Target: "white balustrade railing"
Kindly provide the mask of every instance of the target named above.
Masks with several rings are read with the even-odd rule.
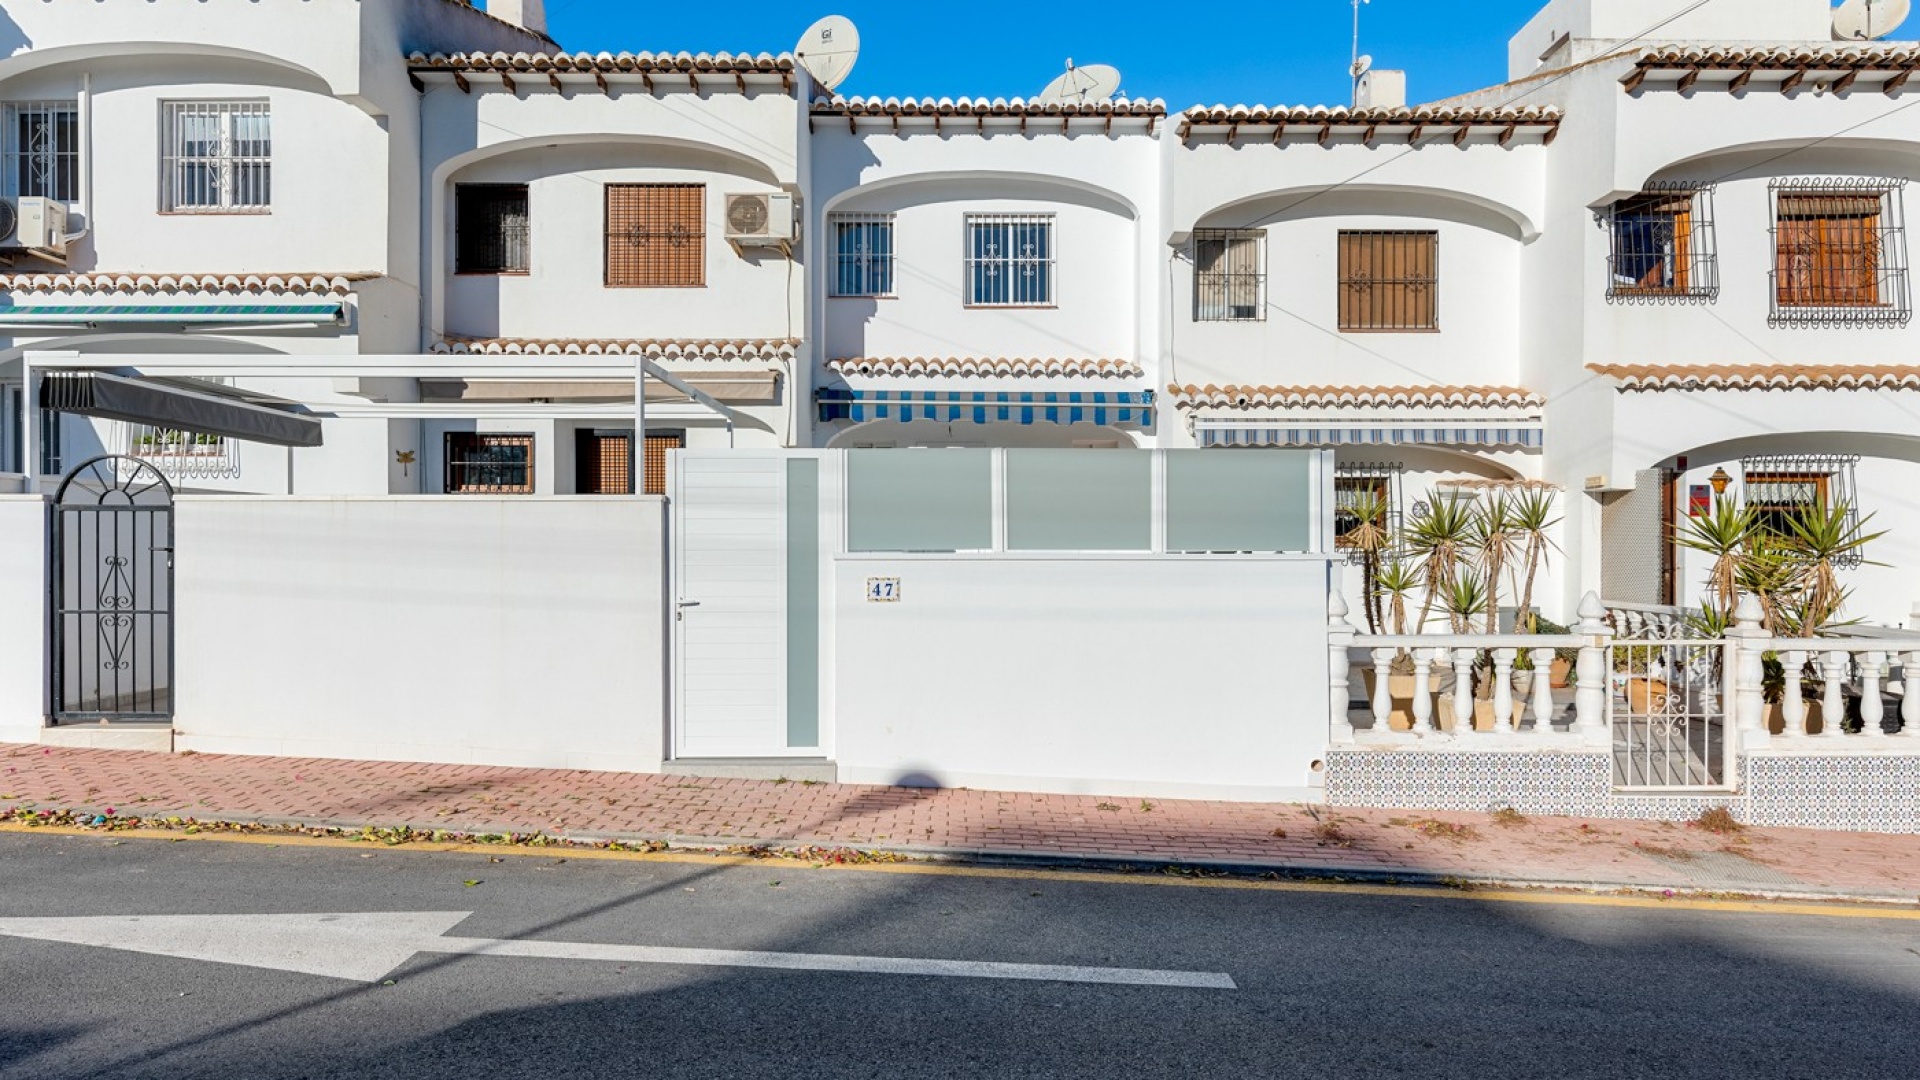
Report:
[[[1358,634],[1347,619],[1348,605],[1336,592],[1329,600],[1329,685],[1333,739],[1338,743],[1428,740],[1443,733],[1441,712],[1451,711],[1450,740],[1436,742],[1463,750],[1478,738],[1567,739],[1598,744],[1612,743],[1611,726],[1624,722],[1625,706],[1613,706],[1616,658],[1683,637],[1680,619],[1666,611],[1608,606],[1589,593],[1572,635],[1423,634],[1394,636]],[[1884,740],[1886,748],[1920,753],[1920,632],[1865,638],[1779,639],[1761,630],[1759,606],[1750,596],[1740,607],[1724,642],[1695,643],[1723,650],[1732,689],[1724,719],[1745,749],[1758,749],[1777,739],[1794,746],[1801,740],[1850,740],[1859,748]],[[1570,651],[1576,657],[1566,695],[1556,698],[1550,676],[1556,656]],[[1357,670],[1367,677],[1366,727],[1355,723],[1348,689]],[[1530,667],[1531,679],[1514,677]]]

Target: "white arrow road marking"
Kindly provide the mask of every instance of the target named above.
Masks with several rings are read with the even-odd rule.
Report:
[[[523,957],[815,971],[1028,980],[1235,990],[1234,981],[1225,973],[706,949],[674,947],[448,937],[446,932],[469,916],[471,912],[386,912],[329,914],[113,916],[101,917],[0,918],[0,935],[84,945],[376,983],[418,953]]]

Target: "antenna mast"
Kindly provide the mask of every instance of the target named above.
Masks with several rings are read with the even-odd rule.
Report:
[[[1360,55],[1360,8],[1371,0],[1351,0],[1353,11],[1352,56],[1349,70],[1352,82],[1350,101],[1350,106],[1357,107],[1358,88],[1361,75],[1359,63]]]

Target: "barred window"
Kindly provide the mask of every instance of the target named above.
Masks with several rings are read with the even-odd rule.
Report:
[[[706,255],[704,202],[705,186],[698,184],[611,184],[606,186],[605,284],[609,287],[703,287]]]
[[[266,212],[271,206],[271,122],[268,102],[163,102],[161,202],[162,212],[197,213]]]
[[[532,433],[488,434],[468,432],[448,432],[445,436],[445,493],[507,494],[533,494],[533,437]]]
[[[530,219],[528,209],[528,186],[523,184],[460,184],[455,189],[456,213],[455,272],[480,274],[523,273],[529,270]]]
[[[1791,324],[1904,324],[1910,317],[1901,193],[1900,187],[1883,182],[1793,183],[1775,185],[1775,247],[1773,322]]]
[[[1434,231],[1340,231],[1338,249],[1338,328],[1344,331],[1411,331],[1437,329],[1437,260],[1438,232]]]
[[[4,117],[4,193],[9,196],[38,196],[73,203],[78,197],[78,115],[76,103],[59,101],[7,102]]]
[[[966,256],[966,306],[1050,306],[1053,302],[1054,247],[1052,241],[1054,216],[1050,214],[967,214],[966,219],[967,241]]]
[[[1198,230],[1193,239],[1194,283],[1194,320],[1199,321],[1226,321],[1259,320],[1264,318],[1265,230]]]
[[[1716,242],[1712,217],[1712,189],[1695,185],[1672,185],[1646,191],[1615,203],[1606,213],[1610,236],[1608,296],[1612,298],[1714,298],[1719,288]]]
[[[1859,518],[1855,472],[1859,457],[1848,455],[1779,455],[1741,459],[1743,504],[1754,511],[1760,528],[1775,537],[1791,536],[1790,519],[1809,511],[1845,504],[1849,523],[1857,525]],[[1858,561],[1858,551],[1841,561],[1850,564]]]
[[[1355,533],[1364,520],[1358,511],[1361,502],[1377,500],[1385,509],[1386,519],[1376,523],[1390,536],[1398,536],[1401,517],[1401,480],[1405,465],[1398,463],[1364,464],[1343,462],[1336,465],[1334,518],[1336,548],[1349,549],[1355,546]]]
[[[887,213],[846,213],[832,215],[830,222],[834,243],[834,268],[831,295],[839,297],[886,297],[894,295],[894,215]]]

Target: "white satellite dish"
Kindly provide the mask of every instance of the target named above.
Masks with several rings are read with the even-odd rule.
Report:
[[[1911,0],[1848,0],[1833,10],[1833,38],[1838,41],[1865,41],[1882,39],[1894,32],[1911,14]]]
[[[1117,68],[1106,65],[1092,65],[1077,68],[1069,57],[1066,71],[1047,85],[1035,99],[1043,103],[1080,104],[1111,100],[1121,87],[1121,75]]]
[[[835,90],[848,76],[856,63],[859,51],[859,34],[853,23],[844,16],[831,15],[817,21],[804,32],[794,49],[795,55],[817,84],[829,91]]]
[[[1371,70],[1374,61],[1371,55],[1361,55],[1351,64],[1350,73],[1353,78],[1357,79],[1364,75]]]

